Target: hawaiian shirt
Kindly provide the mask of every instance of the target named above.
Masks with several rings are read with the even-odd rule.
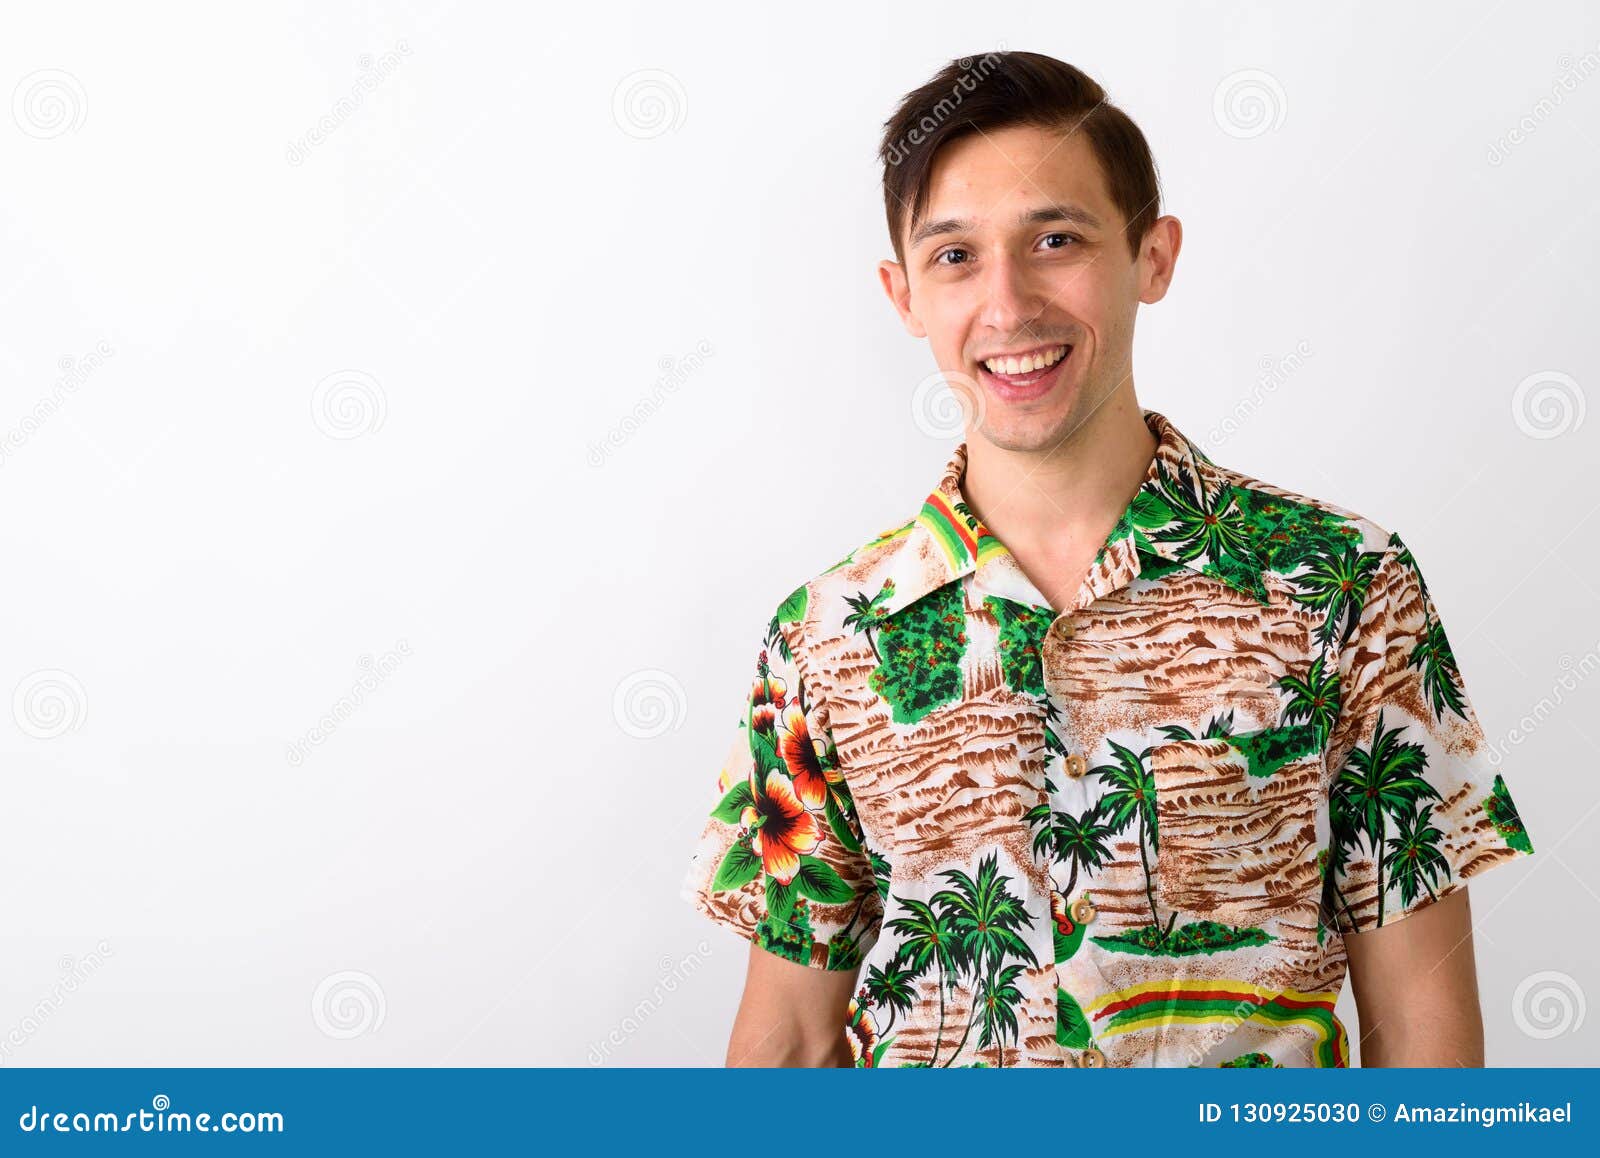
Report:
[[[1334,1009],[1346,975],[1345,937],[1397,922],[1533,847],[1478,721],[1417,560],[1399,537],[1358,514],[1266,484],[1214,463],[1159,412],[1142,410],[1159,444],[1142,484],[1094,559],[1071,605],[1056,611],[962,498],[967,445],[959,445],[919,511],[784,597],[761,634],[734,741],[682,890],[701,912],[774,954],[817,969],[858,971],[860,984],[841,1028],[859,1066],[1347,1066],[1348,1037]]]

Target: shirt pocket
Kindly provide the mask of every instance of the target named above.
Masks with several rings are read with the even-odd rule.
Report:
[[[1316,936],[1327,820],[1324,806],[1322,753],[1319,739],[1299,726],[1254,731],[1223,738],[1173,741],[1152,747],[1150,757],[1157,821],[1156,892],[1157,905],[1234,927],[1272,926],[1274,936]]]

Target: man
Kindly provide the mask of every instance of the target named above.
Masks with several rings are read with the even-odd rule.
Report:
[[[1466,879],[1533,850],[1487,747],[1418,562],[1398,535],[1351,511],[1280,489],[1214,463],[1161,414],[1137,403],[1130,361],[1136,308],[1164,297],[1181,247],[1180,222],[1160,213],[1155,169],[1141,131],[1078,69],[1041,55],[1007,52],[951,65],[903,101],[883,135],[885,203],[897,260],[881,263],[881,281],[909,333],[928,340],[941,371],[966,395],[968,434],[912,518],[854,551],[783,599],[757,645],[751,688],[684,891],[702,911],[753,942],[727,1062],[748,1065],[1346,1066],[1350,1042],[1333,1008],[1349,968],[1368,1065],[1483,1065]]]

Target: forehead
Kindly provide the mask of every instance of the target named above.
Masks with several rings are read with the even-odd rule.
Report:
[[[1033,126],[1013,126],[1003,129],[972,132],[940,148],[931,170],[927,208],[920,220],[973,219],[979,229],[1015,227],[1019,211],[1052,202],[1077,204],[1107,222],[1120,220],[1105,183],[1103,172],[1087,135],[1081,131],[1045,129]]]

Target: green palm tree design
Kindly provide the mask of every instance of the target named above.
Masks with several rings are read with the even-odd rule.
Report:
[[[1447,709],[1465,718],[1464,692],[1460,673],[1451,647],[1435,611],[1426,581],[1414,556],[1397,533],[1391,533],[1388,544],[1397,549],[1395,557],[1397,562],[1408,569],[1416,583],[1422,602],[1424,614],[1424,627],[1407,665],[1422,668],[1425,690],[1436,717],[1441,720]]]
[[[1388,863],[1392,884],[1398,884],[1403,905],[1409,906],[1418,895],[1418,886],[1426,890],[1431,899],[1438,899],[1433,885],[1441,874],[1444,880],[1449,880],[1452,874],[1450,866],[1439,846],[1443,836],[1442,831],[1432,824],[1432,805],[1424,805],[1420,809],[1403,812],[1396,816],[1398,831],[1388,842]]]
[[[890,1015],[879,1033],[887,1033],[899,1015],[909,1013],[915,1001],[914,981],[918,973],[912,966],[902,947],[884,967],[869,966],[867,979],[864,986],[873,1005],[887,1009]]]
[[[1428,758],[1422,744],[1399,741],[1403,726],[1385,730],[1382,709],[1378,711],[1372,741],[1368,748],[1354,747],[1334,785],[1330,811],[1341,810],[1344,828],[1354,838],[1365,838],[1373,854],[1377,876],[1377,922],[1382,925],[1387,887],[1383,874],[1387,861],[1387,820],[1409,814],[1425,799],[1441,799],[1439,792],[1424,777]]]
[[[1006,1038],[1016,1041],[1021,1033],[1015,1011],[1022,1001],[1022,994],[1015,982],[1023,971],[1023,965],[1011,964],[991,973],[984,981],[978,1002],[981,1007],[981,1030],[978,1045],[980,1050],[993,1044],[996,1048],[997,1064],[1004,1068],[1004,1043]]]
[[[1337,635],[1342,645],[1356,625],[1372,578],[1382,558],[1382,552],[1361,552],[1353,543],[1346,543],[1340,548],[1328,547],[1317,551],[1311,558],[1306,571],[1290,578],[1299,590],[1292,597],[1304,606],[1325,612],[1316,634],[1319,641],[1328,645]]]
[[[1341,701],[1341,678],[1338,666],[1327,667],[1324,656],[1319,656],[1304,676],[1286,675],[1279,680],[1278,687],[1290,693],[1281,715],[1281,724],[1309,723],[1317,729],[1319,735],[1327,737],[1337,718]]]
[[[1070,868],[1070,875],[1065,886],[1057,890],[1069,896],[1074,890],[1080,870],[1099,869],[1109,859],[1110,853],[1106,843],[1117,830],[1104,822],[1101,813],[1103,801],[1076,817],[1064,812],[1054,812],[1050,847],[1057,862],[1065,862]],[[1040,848],[1036,837],[1035,849]]]
[[[1460,672],[1442,623],[1435,618],[1424,629],[1408,660],[1408,667],[1416,667],[1421,669],[1424,688],[1436,718],[1442,720],[1444,711],[1448,710],[1465,719],[1465,700]]]
[[[966,1031],[946,1065],[960,1055],[975,1022],[982,1016],[985,1032],[980,1035],[980,1048],[1000,1039],[990,1035],[1004,1030],[1007,1024],[1003,992],[1009,982],[1000,980],[1011,968],[1020,974],[1021,966],[1005,966],[1007,958],[1019,958],[1036,965],[1035,955],[1018,930],[1033,923],[1021,899],[1008,891],[1006,878],[999,874],[997,854],[992,853],[980,860],[976,880],[960,869],[946,870],[940,874],[955,886],[941,891],[931,899],[949,918],[960,939],[957,961],[962,973],[972,972],[974,1000]],[[1003,1042],[999,1048],[999,1064],[1004,1065]],[[1016,1027],[1014,1012],[1008,1021],[1013,1031]]]
[[[1153,925],[1160,926],[1154,895],[1154,883],[1148,854],[1160,850],[1153,775],[1146,765],[1150,749],[1137,753],[1111,740],[1114,762],[1089,770],[1112,786],[1102,795],[1098,807],[1105,811],[1113,832],[1120,833],[1136,819],[1138,841]],[[1169,933],[1177,914],[1174,910],[1162,935]]]
[[[910,911],[910,915],[889,921],[885,926],[907,937],[898,951],[905,953],[916,977],[920,976],[932,963],[936,969],[939,998],[939,1020],[931,1064],[935,1064],[942,1045],[942,1036],[945,1020],[945,990],[948,978],[956,974],[958,968],[959,940],[948,914],[937,911],[927,903],[918,900],[901,898],[900,904]]]
[[[875,658],[881,661],[881,655],[876,644],[876,631],[886,617],[878,606],[894,594],[893,580],[886,580],[877,594],[869,597],[864,591],[852,596],[845,596],[846,603],[852,608],[852,612],[843,618],[842,625],[866,636]]]
[[[1259,565],[1252,543],[1255,531],[1233,488],[1221,485],[1214,496],[1206,496],[1199,480],[1183,468],[1173,477],[1158,461],[1157,469],[1159,494],[1171,509],[1173,522],[1149,535],[1153,541],[1179,544],[1178,560],[1187,563],[1203,556],[1217,572],[1248,582],[1259,598],[1265,597],[1259,574]]]

